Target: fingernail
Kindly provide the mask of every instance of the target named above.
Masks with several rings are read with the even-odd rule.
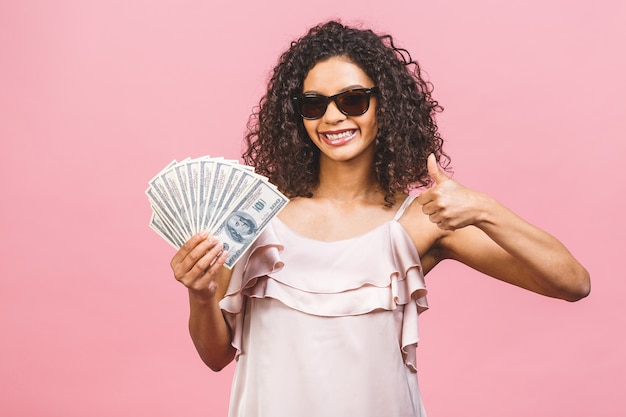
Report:
[[[208,231],[206,230],[204,230],[200,232],[200,236],[204,238],[206,238],[208,235]]]

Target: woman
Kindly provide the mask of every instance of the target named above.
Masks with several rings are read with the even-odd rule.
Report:
[[[201,358],[213,371],[222,369],[236,357],[238,361],[231,398],[230,416],[424,416],[415,367],[418,314],[427,308],[424,276],[443,259],[454,259],[495,278],[547,296],[573,301],[587,296],[590,286],[588,273],[558,240],[515,215],[489,196],[464,187],[446,174],[436,161],[447,161],[433,116],[440,108],[431,96],[431,85],[422,79],[419,67],[406,51],[395,47],[391,37],[330,22],[313,28],[282,55],[258,111],[251,120],[244,158],[291,199],[231,273],[221,266],[226,258],[221,244],[204,232],[191,238],[171,260],[175,277],[190,289],[190,333]],[[407,195],[412,188],[431,186],[416,197]]]

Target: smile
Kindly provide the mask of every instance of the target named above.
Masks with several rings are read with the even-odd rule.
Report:
[[[320,133],[319,135],[324,142],[332,146],[339,146],[344,144],[350,141],[356,136],[357,130],[353,129],[349,129],[351,130],[346,130],[341,132],[329,133]]]

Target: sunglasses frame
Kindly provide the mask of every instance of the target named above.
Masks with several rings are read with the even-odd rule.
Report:
[[[370,105],[371,95],[379,92],[379,88],[376,86],[368,88],[360,88],[350,89],[331,96],[326,96],[315,93],[302,93],[292,97],[295,106],[297,111],[303,119],[310,120],[315,120],[323,117],[327,110],[329,104],[332,100],[341,113],[347,116],[359,116],[365,114],[369,109]],[[352,114],[343,109],[340,103],[341,97],[353,93],[362,93],[366,97],[367,101],[364,111],[356,114]],[[324,106],[324,110],[318,117],[307,117],[302,113],[301,106],[306,98],[311,98],[322,99],[325,101]]]

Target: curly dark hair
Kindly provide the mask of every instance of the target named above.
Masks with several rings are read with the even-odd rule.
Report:
[[[379,185],[385,193],[385,206],[394,206],[396,193],[430,185],[432,181],[428,174],[426,160],[432,152],[446,168],[451,160],[442,150],[443,142],[434,119],[435,113],[444,110],[431,96],[433,84],[423,79],[419,64],[413,60],[407,50],[395,46],[392,36],[387,34],[379,35],[371,30],[345,26],[340,21],[330,21],[311,28],[306,35],[291,43],[290,48],[282,54],[269,82],[267,92],[249,119],[243,160],[267,178],[289,197],[312,197],[312,191],[318,184],[320,151],[308,137],[301,117],[294,107],[291,98],[302,91],[304,80],[310,70],[319,62],[336,56],[346,57],[359,66],[374,82],[379,89],[376,111],[377,124],[376,149],[373,169]]]

